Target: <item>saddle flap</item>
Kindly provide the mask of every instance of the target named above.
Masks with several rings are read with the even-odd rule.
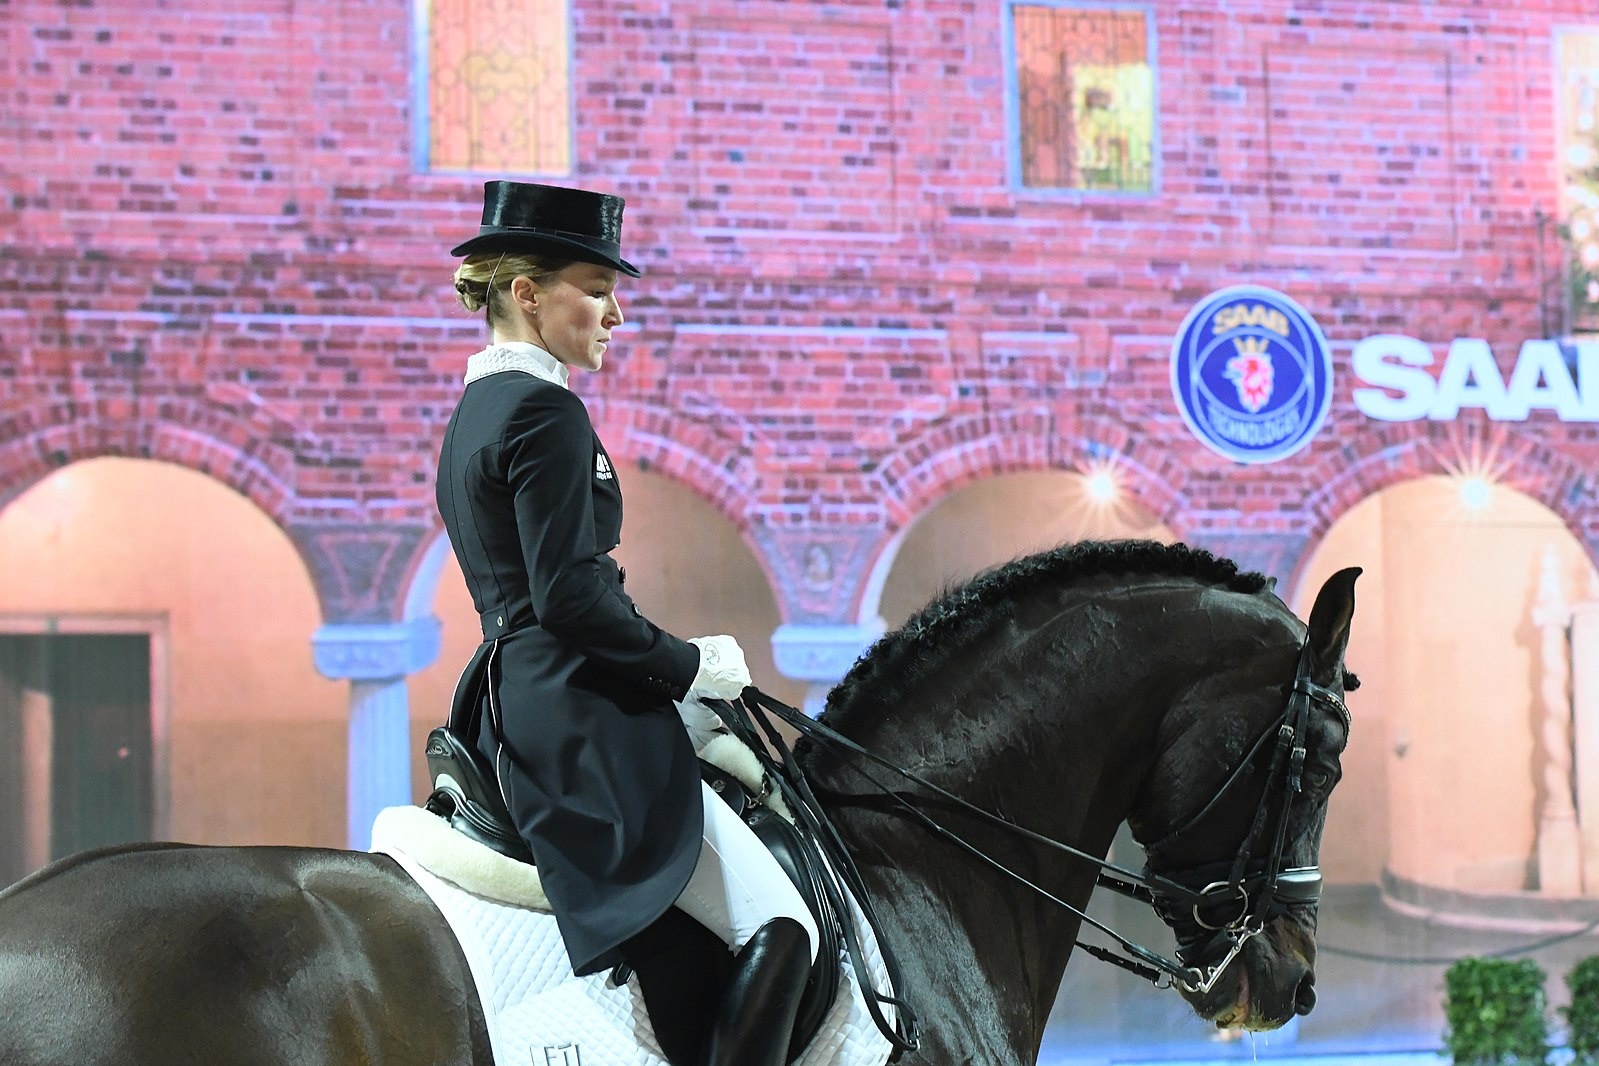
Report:
[[[820,943],[796,1017],[791,1048],[791,1057],[808,1046],[830,1011],[840,987],[842,938],[839,917],[822,885],[825,874],[819,849],[793,825],[766,807],[754,807],[743,817],[798,890],[816,920]]]

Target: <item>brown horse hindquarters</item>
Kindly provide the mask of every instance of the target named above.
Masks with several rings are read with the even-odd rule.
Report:
[[[62,860],[0,894],[0,1061],[10,1066],[301,1066],[368,1063],[389,1066],[489,1066],[492,1060],[483,1014],[462,953],[440,913],[409,877],[388,857],[318,849],[201,847],[157,845],[102,850]]]

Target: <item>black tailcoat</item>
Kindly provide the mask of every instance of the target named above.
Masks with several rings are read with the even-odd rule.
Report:
[[[671,701],[684,695],[698,670],[699,649],[648,622],[623,590],[621,570],[608,554],[620,541],[622,498],[613,468],[579,397],[559,385],[520,371],[502,371],[469,383],[447,427],[437,486],[437,504],[480,616],[485,640],[465,670],[456,692],[457,711],[483,710],[475,742],[494,764],[506,803],[535,858],[576,974],[593,973],[621,961],[616,947],[659,917],[680,895],[698,858],[703,825],[696,757]]]

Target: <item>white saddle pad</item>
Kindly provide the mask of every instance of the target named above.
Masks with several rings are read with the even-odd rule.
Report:
[[[434,815],[414,806],[384,809],[374,826],[372,851],[392,856],[417,882],[440,909],[461,945],[482,1003],[497,1066],[668,1066],[648,1019],[636,977],[615,988],[604,973],[581,978],[574,976],[552,913],[531,907],[547,907],[533,870],[466,839]],[[817,1035],[795,1066],[884,1066],[892,1047],[875,1027],[846,960],[839,995]],[[852,899],[849,903],[863,935],[872,982],[883,989],[888,982],[875,941]]]

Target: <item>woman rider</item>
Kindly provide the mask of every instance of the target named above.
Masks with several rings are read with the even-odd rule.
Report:
[[[681,640],[649,622],[623,589],[624,574],[609,554],[620,541],[623,503],[616,471],[568,377],[572,370],[598,371],[622,317],[617,275],[641,276],[621,255],[622,198],[592,191],[506,181],[487,182],[480,233],[451,251],[463,259],[454,276],[459,299],[468,310],[485,309],[491,343],[467,360],[464,392],[446,430],[437,485],[437,504],[482,622],[484,640],[463,675],[455,698],[482,704],[476,745],[493,765],[502,797],[536,862],[576,974],[592,974],[623,962],[627,944],[674,905],[714,932],[736,953],[733,976],[703,1046],[703,1066],[782,1066],[818,937],[804,901],[751,830],[700,780],[693,746],[678,715],[703,714],[696,697],[735,699],[751,681],[742,651],[730,635]]]

